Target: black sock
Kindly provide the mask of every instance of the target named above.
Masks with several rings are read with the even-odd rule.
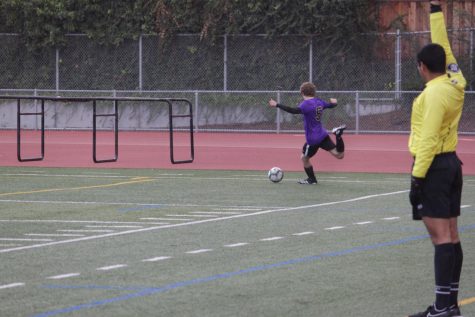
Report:
[[[455,305],[458,306],[458,299],[459,283],[461,274],[463,259],[463,253],[462,249],[461,244],[460,242],[453,244],[454,252],[454,265],[450,292],[451,290],[451,305]]]
[[[345,148],[345,146],[341,135],[336,135],[336,150],[341,153],[344,152]]]
[[[304,168],[305,171],[309,179],[314,180],[316,180],[315,174],[314,173],[313,166],[309,166],[311,167]]]
[[[436,298],[435,305],[437,309],[444,309],[450,306],[451,292],[450,293],[454,264],[454,247],[452,243],[444,243],[446,244],[435,245],[434,265],[435,271],[435,288]]]

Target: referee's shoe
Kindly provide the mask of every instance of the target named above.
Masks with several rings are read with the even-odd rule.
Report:
[[[435,305],[431,305],[423,312],[418,313],[408,316],[411,317],[462,317],[460,313],[460,311],[457,307],[451,308],[446,308],[442,310],[440,310],[436,309]]]

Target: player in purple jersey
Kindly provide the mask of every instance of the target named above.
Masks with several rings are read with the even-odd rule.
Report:
[[[317,152],[319,148],[326,150],[338,159],[344,158],[344,143],[342,137],[343,132],[346,128],[346,125],[342,125],[332,130],[336,137],[336,145],[331,139],[326,129],[323,127],[321,122],[323,111],[328,108],[333,108],[337,106],[337,99],[331,98],[329,103],[315,96],[316,86],[312,83],[306,82],[301,85],[300,90],[303,100],[297,108],[285,106],[277,103],[274,99],[270,98],[269,105],[272,107],[276,107],[293,114],[303,114],[303,119],[305,132],[306,142],[303,147],[301,158],[303,163],[303,166],[308,178],[297,181],[300,184],[317,184],[317,180],[310,160]]]

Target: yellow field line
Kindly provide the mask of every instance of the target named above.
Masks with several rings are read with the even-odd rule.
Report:
[[[459,301],[459,306],[462,306],[471,304],[475,303],[475,297],[471,297],[473,298],[469,298]]]
[[[28,191],[16,192],[6,193],[2,193],[1,192],[0,197],[7,196],[17,195],[30,194],[40,193],[53,192],[63,191],[76,190],[88,189],[113,187],[118,186],[138,183],[149,182],[154,180],[149,178],[139,177],[141,178],[134,178],[133,180],[129,181],[125,181],[116,183],[99,185],[83,186],[79,187],[65,188],[57,188],[45,189]]]

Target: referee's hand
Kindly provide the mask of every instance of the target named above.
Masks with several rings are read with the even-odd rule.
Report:
[[[277,102],[273,99],[271,98],[269,101],[269,106],[274,107],[278,106],[277,105]]]

